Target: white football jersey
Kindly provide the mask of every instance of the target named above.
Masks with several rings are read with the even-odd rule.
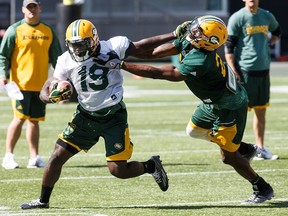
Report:
[[[123,77],[121,70],[104,68],[97,65],[93,62],[94,58],[101,54],[102,60],[105,56],[108,58],[116,53],[120,59],[125,59],[125,53],[131,42],[127,37],[119,36],[111,38],[107,41],[100,41],[98,46],[100,46],[100,52],[95,55],[95,57],[91,57],[83,62],[77,62],[72,59],[68,51],[64,52],[58,59],[53,76],[61,80],[70,80],[73,84],[78,95],[78,102],[86,111],[95,111],[112,106],[120,102],[123,96]]]

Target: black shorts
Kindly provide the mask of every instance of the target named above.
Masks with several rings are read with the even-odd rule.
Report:
[[[21,100],[12,100],[12,104],[14,113],[15,116],[21,119],[27,119],[35,121],[43,121],[45,120],[46,108],[46,104],[41,101],[39,97],[40,93],[40,92],[25,91],[21,91],[25,99]]]
[[[98,142],[100,137],[103,137],[105,142],[106,156],[106,161],[116,161],[127,160],[131,157],[133,150],[133,145],[131,141],[130,143],[130,138],[127,120],[127,110],[124,108],[120,108],[110,115],[103,117],[98,117],[92,116],[83,111],[78,107],[75,113],[74,113],[72,121],[68,123],[68,126],[64,130],[58,137],[61,141],[58,140],[57,143],[62,146],[73,154],[78,153],[76,152],[82,150],[87,151],[91,148]],[[63,142],[72,147],[68,147],[61,142]]]

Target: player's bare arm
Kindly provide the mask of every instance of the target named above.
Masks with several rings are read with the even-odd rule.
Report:
[[[131,44],[126,53],[127,56],[141,57],[146,58],[153,58],[153,56],[150,56],[149,53],[151,54],[153,49],[172,40],[176,38],[172,32],[170,33],[164,34],[151,37],[140,40],[136,42],[131,43]],[[147,54],[144,53],[147,52]]]
[[[176,28],[173,32],[142,39],[136,42],[131,43],[131,44],[126,53],[127,56],[132,56],[143,59],[152,59],[165,57],[177,54],[179,53],[178,51],[172,43],[168,43],[177,38],[183,37],[183,36],[187,31],[188,26],[191,24],[191,21],[185,21],[176,27]]]
[[[166,43],[159,46],[152,50],[147,51],[133,56],[135,57],[143,59],[153,59],[166,57],[178,54],[179,53],[177,49],[175,47],[173,43]]]
[[[177,68],[172,65],[167,65],[159,67],[159,68],[147,65],[139,64],[135,64],[127,62],[122,62],[121,68],[133,74],[144,77],[156,79],[160,79],[177,82],[177,81],[181,81],[185,80],[185,76],[184,76],[179,72]]]

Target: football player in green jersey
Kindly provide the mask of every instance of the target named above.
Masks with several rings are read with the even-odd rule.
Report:
[[[242,142],[243,135],[246,123],[247,113],[247,94],[244,88],[238,83],[234,74],[227,64],[222,61],[221,57],[217,54],[216,49],[226,42],[228,35],[225,23],[220,18],[208,15],[196,18],[192,21],[188,21],[178,26],[173,33],[177,39],[170,43],[163,44],[148,52],[142,54],[141,58],[155,58],[173,55],[180,53],[181,64],[177,68],[172,65],[167,65],[160,67],[156,67],[140,64],[135,64],[117,59],[112,63],[104,65],[108,67],[120,68],[136,75],[156,79],[162,79],[172,81],[184,81],[188,87],[201,101],[189,121],[186,130],[187,134],[193,138],[211,141],[219,146],[221,150],[222,158],[224,163],[232,166],[236,171],[240,175],[251,183],[253,187],[253,194],[242,204],[250,204],[261,203],[272,198],[274,194],[272,187],[261,177],[254,171],[249,162],[252,156],[249,152],[254,152],[255,145],[250,145]]]

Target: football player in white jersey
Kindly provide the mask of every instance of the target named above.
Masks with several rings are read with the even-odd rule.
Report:
[[[54,150],[45,168],[42,180],[42,186],[40,198],[21,205],[21,209],[45,208],[49,208],[49,201],[54,186],[60,177],[62,166],[74,155],[83,150],[86,152],[98,142],[100,136],[104,138],[105,143],[107,166],[111,174],[118,178],[125,179],[139,176],[145,173],[151,173],[162,191],[168,190],[168,178],[160,160],[160,156],[152,156],[148,161],[144,162],[133,161],[127,162],[131,157],[133,150],[133,145],[130,140],[127,119],[127,112],[123,100],[123,78],[120,70],[115,70],[101,67],[93,61],[109,65],[114,63],[113,59],[117,58],[124,59],[128,56],[133,56],[137,57],[141,56],[143,52],[151,50],[159,45],[176,38],[172,32],[166,34],[144,39],[137,42],[132,42],[126,37],[118,36],[105,41],[100,41],[95,26],[88,20],[81,19],[73,22],[68,26],[66,33],[66,45],[68,50],[59,57],[55,69],[52,79],[47,80],[42,89],[40,96],[41,100],[46,103],[53,103],[68,99],[71,94],[71,89],[67,88],[57,89],[58,81],[63,80],[68,80],[73,84],[77,93],[79,103],[72,119],[62,133],[58,135]]]

